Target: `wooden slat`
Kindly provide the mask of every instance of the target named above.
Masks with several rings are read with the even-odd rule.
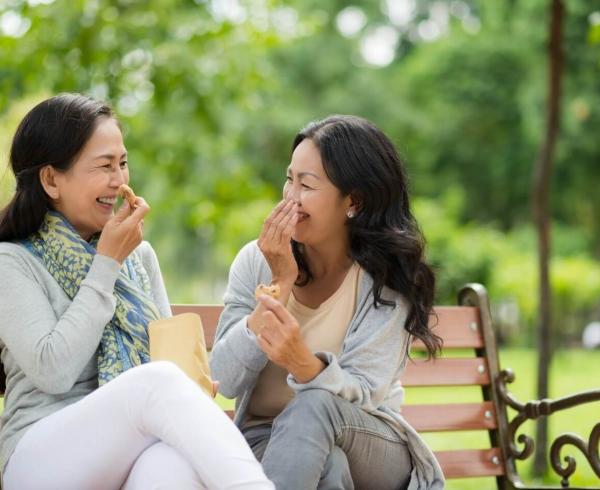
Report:
[[[202,322],[207,348],[210,350],[213,344],[219,317],[223,309],[223,305],[209,305],[187,304],[172,304],[171,308],[173,315],[190,312],[200,315]]]
[[[488,401],[479,403],[446,404],[406,405],[402,406],[401,415],[419,432],[435,432],[469,430],[488,430],[497,428],[495,411],[493,407],[493,403]]]
[[[478,348],[483,346],[483,340],[479,323],[479,310],[474,307],[456,307],[445,306],[434,308],[437,315],[437,323],[434,328],[434,332],[444,338],[444,348]],[[202,318],[206,336],[214,339],[214,333],[224,305],[180,304],[172,304],[173,314],[192,312],[199,314]],[[419,349],[425,346],[419,341],[415,341],[413,347]],[[432,319],[432,325],[436,322]]]
[[[495,476],[504,474],[504,467],[502,460],[501,452],[499,448],[492,448],[490,449],[479,449],[448,451],[435,451],[434,453],[444,473],[445,477],[449,479],[473,477]]]
[[[434,309],[437,316],[431,318],[430,324],[435,334],[443,338],[444,342],[444,348],[448,349],[461,348],[481,348],[484,344],[480,323],[480,318],[479,309],[475,307],[463,307],[439,306]],[[413,343],[413,348],[420,349],[424,349],[424,345],[421,341],[417,340]]]
[[[478,348],[483,346],[483,340],[479,323],[479,309],[474,307],[465,307],[439,306],[434,309],[437,316],[437,325],[434,317],[431,324],[435,324],[434,332],[443,338],[445,348]],[[180,304],[172,304],[171,308],[174,315],[186,312],[196,313],[201,316],[207,342],[209,338],[211,347],[219,317],[224,305]],[[420,349],[425,348],[421,341],[415,341],[413,348]]]
[[[435,360],[416,360],[408,362],[405,370],[400,379],[404,386],[448,386],[471,385],[489,385],[489,375],[486,363],[483,358],[439,358]]]

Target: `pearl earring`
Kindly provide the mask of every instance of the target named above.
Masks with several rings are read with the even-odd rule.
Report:
[[[347,213],[347,217],[351,219],[354,218],[355,215],[353,211],[349,210]]]

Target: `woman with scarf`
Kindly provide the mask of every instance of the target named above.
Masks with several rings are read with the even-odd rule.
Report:
[[[139,197],[132,208],[126,201],[114,212],[118,188],[129,180],[127,155],[119,125],[109,107],[83,95],[65,94],[45,100],[28,113],[18,127],[12,143],[10,161],[16,180],[16,194],[0,214],[0,350],[6,376],[5,405],[0,428],[0,465],[4,490],[51,489],[79,489],[218,488],[273,489],[238,430],[210,397],[172,363],[149,363],[148,322],[171,314],[156,256],[149,243],[142,241],[143,219],[150,207]]]
[[[434,296],[434,274],[424,259],[423,237],[410,209],[405,169],[391,141],[370,122],[354,116],[333,116],[309,125],[295,136],[283,187],[283,198],[264,223],[259,239],[243,247],[232,265],[211,361],[212,372],[220,382],[220,391],[227,397],[236,397],[236,422],[276,487],[288,490],[338,489],[421,490],[443,489],[444,479],[434,455],[400,413],[404,390],[398,381],[408,359],[411,340],[418,337],[433,356],[440,347],[440,340],[428,327]],[[272,292],[279,290],[278,300],[260,293],[259,284],[270,284]]]

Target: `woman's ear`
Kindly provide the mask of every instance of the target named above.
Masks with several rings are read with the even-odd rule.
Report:
[[[56,184],[56,171],[52,165],[46,165],[40,169],[39,174],[40,181],[43,188],[46,193],[51,199],[56,200],[60,197],[60,193],[58,188]]]
[[[355,217],[361,209],[361,207],[362,207],[360,198],[354,193],[351,193],[349,197],[350,197],[350,206],[348,210],[350,213],[350,210]]]

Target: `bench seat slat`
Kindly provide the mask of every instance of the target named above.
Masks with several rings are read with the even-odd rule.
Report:
[[[417,359],[407,363],[406,368],[400,379],[404,386],[451,386],[474,385],[489,385],[489,375],[486,361],[482,358],[475,357],[473,358],[440,358],[433,361],[427,361],[423,359]]]
[[[477,449],[446,451],[433,451],[439,462],[444,474],[447,479],[492,476],[502,475],[505,473],[503,468],[501,451],[499,448]]]
[[[435,432],[469,430],[484,430],[495,429],[497,426],[495,412],[493,407],[493,403],[488,401],[479,403],[443,404],[422,404],[404,405],[401,412],[404,418],[419,432]]]

